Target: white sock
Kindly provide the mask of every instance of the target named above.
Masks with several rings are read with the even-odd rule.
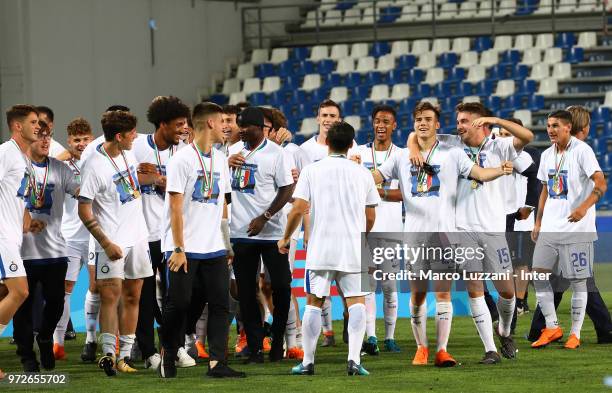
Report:
[[[102,349],[103,355],[110,354],[114,355],[116,351],[116,335],[109,333],[101,333],[99,338]]]
[[[65,333],[67,328],[67,326],[70,316],[70,299],[71,293],[66,292],[64,300],[64,307],[62,315],[59,320],[55,330],[53,336],[54,343],[64,346]]]
[[[304,353],[302,364],[306,366],[309,364],[314,363],[314,359],[317,343],[321,330],[322,317],[320,308],[308,305],[306,305],[302,322],[302,334],[303,336],[302,341]]]
[[[300,348],[302,348],[302,327],[301,325],[298,329],[297,327],[296,340],[296,345]]]
[[[331,298],[327,297],[324,302],[322,309],[321,307],[322,329],[323,333],[325,333],[333,331],[332,320],[332,309]]]
[[[575,334],[578,339],[580,339],[580,333],[584,320],[588,295],[586,279],[582,279],[580,280],[574,280],[570,281],[573,293],[571,300],[571,315],[572,319],[571,334]]]
[[[509,337],[511,334],[511,326],[515,307],[516,303],[516,297],[514,296],[510,299],[503,298],[502,296],[499,296],[497,304],[497,308],[499,315],[499,319],[498,332],[501,336],[505,337]]]
[[[372,336],[376,337],[376,333],[375,329],[376,325],[376,302],[375,293],[370,293],[365,296],[366,323],[366,334],[368,338]]]
[[[195,347],[196,337],[196,335],[194,334],[185,334],[185,348],[187,351],[188,352],[193,348]]]
[[[418,346],[428,347],[428,343],[426,330],[427,318],[427,301],[425,300],[422,305],[414,305],[411,299],[410,304],[411,324],[414,337],[416,342]]]
[[[451,329],[453,313],[453,306],[451,302],[436,302],[436,320],[437,342],[437,351],[446,350],[447,348],[449,338]]]
[[[366,309],[364,304],[357,303],[348,308],[349,315],[348,326],[349,346],[348,357],[348,361],[353,361],[357,364],[360,364],[360,357],[362,344],[366,328]]]
[[[297,320],[295,307],[295,303],[292,301],[290,301],[290,305],[286,327],[285,334],[287,349],[296,347],[297,345],[296,341],[297,329]]]
[[[208,304],[207,304],[204,309],[201,316],[200,317],[196,323],[195,334],[196,332],[196,338],[203,343],[207,342],[206,341],[207,330],[208,310]]]
[[[119,352],[120,359],[124,359],[126,357],[130,357],[131,352],[135,339],[135,334],[129,334],[127,335],[120,335],[119,337],[120,349],[120,354]]]
[[[546,328],[554,328],[558,327],[558,322],[555,308],[554,303],[554,296],[552,287],[549,280],[534,280],[533,283],[536,290],[536,298],[546,322]]]
[[[394,334],[397,320],[398,304],[397,285],[395,281],[391,280],[385,280],[382,284],[382,288],[384,296],[383,306],[385,326],[385,339],[394,339]]]
[[[7,325],[0,324],[0,336],[1,336],[7,327]]]
[[[469,299],[472,316],[477,329],[485,348],[485,352],[493,351],[497,352],[497,350],[494,342],[493,333],[492,320],[491,315],[486,303],[484,296]]]
[[[97,325],[100,306],[100,296],[96,293],[92,293],[88,290],[86,294],[84,311],[85,310],[86,331],[87,333],[86,339],[86,343],[96,343],[96,331]],[[113,342],[113,346],[116,344]]]

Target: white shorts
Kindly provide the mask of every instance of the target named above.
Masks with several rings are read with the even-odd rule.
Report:
[[[141,241],[132,246],[123,249],[123,258],[111,262],[105,252],[96,252],[96,280],[117,278],[122,279],[139,279],[152,276],[153,272],[148,243],[145,241]]]
[[[474,272],[499,273],[513,272],[512,262],[509,249],[505,235],[505,233],[457,233],[460,239],[460,244],[454,245],[455,251],[455,262],[459,271]]]
[[[14,245],[0,242],[0,282],[8,278],[23,277],[27,276],[21,256],[19,248]]]
[[[358,272],[352,273],[330,270],[307,270],[305,272],[304,285],[306,293],[314,295],[319,298],[330,296],[331,283],[335,280],[340,291],[344,297],[366,296],[370,292],[368,275]],[[365,276],[365,282],[361,281]],[[367,288],[362,287],[367,286]]]
[[[81,269],[84,264],[88,263],[89,255],[88,242],[67,242],[66,246],[68,261],[68,266],[66,276],[66,281],[71,281],[76,282]]]
[[[87,264],[91,266],[95,266],[96,265],[95,260],[96,262],[96,242],[93,236],[90,236],[88,246],[88,255]]]
[[[560,244],[549,241],[546,237],[540,234],[534,250],[533,263],[533,268],[545,269],[553,271],[560,270],[562,276],[567,279],[585,279],[593,276],[593,265],[594,249],[593,242],[586,242],[567,244]]]
[[[438,273],[453,273],[456,269],[456,265],[454,260],[445,259],[444,251],[446,247],[440,238],[440,234],[436,233],[423,233],[410,235],[421,235],[416,243],[412,242],[412,248],[420,251],[416,259],[406,260],[407,269],[416,274],[430,271]]]

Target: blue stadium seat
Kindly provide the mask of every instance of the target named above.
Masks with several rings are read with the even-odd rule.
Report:
[[[228,96],[227,96],[223,94],[214,94],[210,96],[209,100],[219,105],[223,105],[227,104],[229,100]]]
[[[514,111],[519,109],[523,109],[522,98],[522,96],[520,95],[515,94],[515,95],[508,96],[504,101],[504,109],[511,110],[509,111]]]
[[[384,83],[383,82],[383,78],[381,73],[377,71],[371,71],[366,74],[365,79],[365,84],[369,86],[371,86]]]
[[[413,97],[418,98],[429,97],[431,94],[431,86],[427,84],[419,84],[411,88]]]
[[[556,38],[555,46],[568,49],[574,46],[576,42],[576,38],[573,32],[563,32],[558,34]]]
[[[380,13],[378,21],[378,23],[383,24],[387,24],[395,22],[399,17],[401,13],[402,9],[401,7],[396,7],[393,6],[389,7],[385,7],[380,9]]]
[[[407,134],[403,131],[400,129],[396,129],[392,135],[392,142],[396,145],[401,148],[405,148],[407,139]]]
[[[473,43],[473,50],[478,52],[482,52],[486,50],[490,49],[493,47],[493,43],[490,36],[482,36],[475,38],[475,39]]]
[[[352,8],[357,2],[357,0],[344,0],[342,1],[338,1],[336,4],[335,9],[340,10],[344,10]]]
[[[410,97],[410,98],[400,101],[399,105],[397,109],[398,114],[405,115],[407,115],[409,120],[408,119],[409,124],[413,122],[412,117],[412,112],[418,100],[414,97]]]
[[[294,76],[289,76],[283,80],[282,87],[283,85],[283,89],[288,90],[292,90],[300,88],[301,84],[301,79],[299,75],[292,75]]]
[[[495,81],[506,79],[506,69],[507,69],[506,65],[502,64],[498,64],[491,67],[487,70],[487,76],[486,81],[497,82]]]
[[[471,83],[467,82],[463,82],[458,84],[457,88],[456,95],[464,97],[464,96],[468,96],[473,94],[473,87]]]
[[[609,108],[600,106],[593,110],[591,114],[591,124],[596,125],[600,124],[604,124],[609,121],[610,121],[610,110]]]
[[[511,74],[511,78],[517,81],[526,79],[528,77],[529,73],[530,70],[528,65],[523,64],[515,64],[512,68]]]
[[[303,75],[318,73],[317,70],[317,66],[314,62],[307,60],[301,62],[299,68],[299,73]]]
[[[330,91],[332,89],[324,86],[311,92],[311,99],[310,99],[312,102],[319,103],[329,97]]]
[[[288,61],[281,62],[278,66],[277,76],[283,78],[294,75],[297,73],[301,73],[301,64],[294,60],[286,60]]]
[[[529,80],[525,79],[527,80],[522,80],[515,82],[515,86],[516,90],[517,93],[523,95],[531,95],[535,93],[537,89],[537,85],[535,80]]]
[[[267,98],[265,93],[261,92],[255,92],[257,93],[253,93],[248,96],[248,101],[254,106],[262,106],[267,104]]]
[[[358,145],[362,145],[368,143],[370,139],[370,136],[371,132],[368,132],[364,130],[360,130],[362,131],[356,133],[355,139]]]
[[[362,101],[366,100],[369,96],[370,88],[367,86],[356,85],[352,90],[351,95],[351,100],[358,101]]]
[[[304,141],[305,143],[305,136],[300,134],[294,133],[293,139],[292,142],[298,145],[301,145]],[[295,128],[290,128],[290,130],[296,130],[297,126],[297,124]]]
[[[464,80],[465,78],[465,69],[457,67],[450,69],[447,74],[446,81],[459,82]]]
[[[451,83],[447,83],[443,82],[435,85],[434,88],[433,95],[437,97],[446,97],[451,95]]]
[[[493,93],[495,85],[494,81],[488,80],[483,80],[483,81],[476,83],[474,87],[474,94],[481,96],[489,96]]]
[[[396,68],[402,70],[411,69],[415,67],[416,65],[416,58],[414,55],[408,54],[404,54],[406,55],[402,55],[397,59],[397,63]]]
[[[256,70],[255,74],[258,78],[263,79],[266,77],[271,76],[275,76],[276,74],[274,65],[270,63],[263,63],[256,66]]]
[[[407,83],[412,84],[419,84],[423,81],[425,76],[425,72],[423,70],[417,69],[411,69],[407,74]]]
[[[288,90],[282,89],[284,90],[279,90],[272,93],[270,95],[268,99],[268,103],[274,107],[278,107],[283,104],[287,102],[287,99],[288,93],[290,94]]]
[[[612,171],[612,153],[607,153],[603,155],[600,163],[602,170],[608,172]]]
[[[342,116],[344,117],[354,115],[356,114],[355,107],[355,102],[353,101],[344,101],[339,104],[341,108]]]
[[[335,70],[336,66],[336,62],[330,59],[325,59],[320,61],[316,64],[316,69],[318,73],[323,74],[327,74],[331,73]]]
[[[608,152],[607,144],[608,140],[605,136],[601,138],[590,138],[587,143],[591,146],[595,153],[598,157],[602,156]]]
[[[290,58],[298,61],[302,61],[308,58],[310,52],[309,47],[296,47],[294,48],[293,48],[290,54]]]
[[[318,107],[319,102],[308,102],[304,103],[300,103],[298,106],[298,113],[302,114],[302,116],[307,117],[309,117],[315,114],[316,114]]]
[[[521,58],[521,53],[517,50],[507,50],[502,53],[499,63],[501,64],[508,65],[513,65],[519,63],[519,62]]]
[[[366,117],[366,120],[362,119],[362,124],[368,124],[369,118],[376,104],[372,101],[366,100],[364,100],[360,102],[359,107],[359,111],[360,115]]]
[[[604,135],[612,135],[612,121],[606,121],[608,122],[604,123],[603,131]]]
[[[461,101],[463,97],[455,96],[447,96],[441,103],[442,107],[445,111],[452,112],[454,112],[457,105]]]
[[[582,62],[584,59],[584,49],[580,47],[573,47],[566,51],[565,59],[566,57],[566,62],[568,62],[572,64],[576,64]]]
[[[293,89],[291,100],[292,98],[292,102],[298,103],[303,102],[310,101],[309,96],[309,95],[306,91],[298,89],[294,90]]]
[[[514,109],[512,109],[504,107],[505,108],[500,108],[497,112],[497,116],[502,119],[511,117],[513,115]]]
[[[324,86],[327,88],[331,89],[331,88],[336,86],[340,86],[342,80],[341,75],[333,73],[329,73],[331,74],[328,74],[324,82]]]
[[[361,74],[356,72],[351,72],[347,74],[346,74],[344,78],[343,85],[347,87],[355,87],[361,85],[362,80],[361,78]]]
[[[388,42],[384,42],[379,41],[375,42],[374,42],[372,46],[370,51],[370,55],[376,57],[380,57],[389,53],[390,53],[390,46]]]
[[[457,63],[458,59],[457,53],[447,52],[442,54],[438,57],[438,66],[447,69],[454,67]]]
[[[387,84],[391,85],[403,83],[407,83],[408,79],[408,76],[406,70],[394,69],[385,74],[384,78],[383,78],[386,82]]]
[[[531,112],[538,111],[544,108],[545,103],[544,102],[544,97],[540,95],[530,95],[532,96],[528,96],[527,106],[526,110],[527,109],[533,111]]]
[[[483,103],[486,107],[495,112],[498,111],[501,105],[501,98],[497,96],[495,96],[487,95]]]

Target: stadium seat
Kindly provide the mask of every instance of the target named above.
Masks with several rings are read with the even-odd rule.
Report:
[[[326,45],[317,45],[312,47],[310,54],[309,60],[313,62],[317,62],[321,60],[328,59],[329,55],[328,48]]]
[[[306,91],[310,91],[321,88],[321,78],[320,74],[309,74],[304,77],[304,78],[301,89]]]
[[[498,64],[493,66],[488,69],[488,73],[487,80],[493,81],[495,82],[499,80],[506,79],[507,79],[507,66],[502,64]]]
[[[499,61],[500,64],[509,65],[513,65],[519,63],[520,59],[520,52],[517,50],[508,50],[501,53],[501,57]]]
[[[562,32],[557,35],[555,46],[562,48],[570,48],[574,45],[576,41],[574,33],[570,32]]]
[[[478,103],[480,102],[480,98],[481,97],[472,95],[473,96],[464,96],[462,102],[465,103]]]
[[[393,6],[393,2],[390,6],[385,7],[379,9],[378,18],[379,16],[378,23],[381,24],[387,24],[394,23],[399,17],[401,13],[401,7]]]
[[[601,106],[603,107],[612,108],[612,91],[608,91],[605,95],[604,102]]]
[[[491,81],[487,80],[484,80],[479,82],[474,85],[475,90],[475,94],[477,94],[481,96],[491,96],[493,93],[495,84]]]
[[[493,111],[498,111],[501,106],[501,98],[496,96],[487,96],[484,100],[483,104],[488,108]]]
[[[458,19],[470,19],[474,18],[477,14],[478,8],[478,2],[474,1],[465,1],[460,3],[458,13],[455,18]]]
[[[375,23],[374,12],[374,8],[372,7],[368,7],[363,10],[362,17],[359,23],[361,25],[372,25]]]
[[[439,20],[449,20],[454,19],[458,12],[459,8],[457,3],[450,2],[446,2],[441,5],[438,15],[435,17]]]
[[[352,115],[354,116],[346,116],[344,119],[345,122],[351,125],[354,129],[357,134],[361,129],[361,118],[360,116],[356,116]]]
[[[514,94],[515,90],[514,80],[500,80],[497,84],[496,89],[494,95],[503,98],[505,98],[509,96]]]
[[[223,83],[222,91],[221,91],[224,95],[228,96],[233,93],[239,92],[240,90],[240,80],[235,78],[231,78],[233,79],[226,79]]]
[[[306,75],[304,67],[302,67],[302,63],[291,59],[292,60],[287,60],[278,64],[278,68],[277,75],[285,78],[296,75]],[[308,62],[312,67],[310,72],[314,72],[314,66],[312,62]]]
[[[439,66],[446,69],[453,68],[457,63],[457,53],[447,52],[442,54],[441,54],[438,59],[438,66]]]
[[[368,56],[368,44],[366,43],[353,43],[351,47],[350,53],[350,57],[357,59],[359,58]]]
[[[343,85],[347,87],[354,87],[358,86],[362,84],[362,76],[360,73],[354,72],[350,72],[343,76],[345,77],[344,78]]]
[[[466,37],[456,37],[458,38],[454,38],[452,42],[452,46],[450,51],[457,54],[462,54],[466,52],[470,51],[470,38]]]
[[[601,11],[602,8],[598,1],[588,0],[580,0],[578,6],[575,10],[576,13],[588,13],[596,11]]]
[[[596,108],[591,112],[591,124],[597,125],[599,124],[603,124],[609,121],[610,119],[610,108],[602,106],[600,106]]]
[[[421,69],[428,69],[436,66],[436,56],[434,53],[428,52],[426,53],[422,53],[419,57],[418,63],[416,68]]]
[[[346,57],[339,60],[338,60],[336,69],[334,72],[337,74],[344,75],[354,71],[355,69],[355,63],[353,58]]]
[[[472,49],[480,53],[486,50],[491,49],[493,45],[492,42],[491,38],[488,36],[479,36],[481,37],[477,37],[474,41],[473,47]]]
[[[294,90],[300,88],[301,84],[301,79],[302,79],[299,75],[295,75],[295,76],[288,77],[283,80],[285,81],[281,81],[281,89],[286,90]]]
[[[561,14],[566,14],[575,12],[577,7],[577,1],[575,0],[559,0],[557,7],[555,11],[556,13]]]
[[[276,76],[269,76],[271,77],[267,77],[263,80],[262,91],[263,92],[269,94],[279,90],[281,89],[281,81],[280,77]]]
[[[256,69],[255,76],[261,79],[263,79],[267,77],[276,75],[276,71],[274,65],[271,63],[263,63],[255,66]]]
[[[511,15],[515,13],[516,11],[516,0],[501,0],[497,9],[495,16],[499,17],[502,16]]]
[[[393,41],[391,45],[391,50],[390,54],[396,57],[402,56],[410,53],[409,48],[409,42],[407,41]]]
[[[334,101],[338,103],[343,102],[348,100],[348,88],[343,86],[336,86],[331,89],[330,96],[329,98]]]
[[[568,79],[572,77],[571,64],[567,63],[557,63],[553,65],[553,69],[551,75],[552,76],[557,79],[560,80]]]
[[[356,25],[360,23],[362,15],[361,16],[362,12],[361,9],[354,7],[344,11],[344,16],[342,21],[340,24],[344,26],[345,25]]]
[[[536,37],[535,48],[542,49],[546,49],[554,46],[554,38],[552,34],[553,33],[541,33],[543,34],[538,34]]]
[[[307,59],[309,54],[309,48],[307,47],[296,47],[291,50],[290,55],[291,59],[302,61]]]
[[[532,66],[530,76],[529,74],[529,79],[531,79],[537,81],[541,81],[541,80],[549,77],[550,66],[548,64],[544,63],[537,63]]]
[[[388,100],[389,98],[389,87],[388,85],[380,84],[381,85],[377,85],[373,86],[368,99],[372,101],[380,102],[381,101]]]
[[[342,59],[350,57],[349,56],[349,46],[346,44],[336,44],[331,47],[331,52],[329,57],[330,59],[338,61]]]
[[[392,54],[388,54],[380,57],[378,59],[376,70],[385,73],[395,69],[395,58]]]
[[[261,82],[259,78],[249,78],[244,81],[242,88],[242,92],[247,95],[252,94],[252,93],[261,91]]]
[[[495,38],[493,49],[500,52],[508,50],[512,48],[512,37],[508,35],[500,35]]]
[[[388,99],[395,101],[400,101],[406,99],[411,96],[410,95],[410,85],[408,84],[403,83],[399,84],[394,84],[392,88],[391,95]]]
[[[443,81],[444,79],[444,70],[445,69],[437,67],[439,68],[431,68],[427,70],[427,73],[425,79],[423,83],[425,83],[431,86],[439,83]]]
[[[524,126],[528,127],[532,126],[532,114],[530,110],[520,109],[522,110],[516,110],[513,115],[513,117],[518,119],[522,121]]]
[[[434,106],[439,106],[439,102],[437,97],[425,97],[421,99],[420,102],[428,102],[432,104]]]
[[[533,47],[533,36],[530,34],[520,34],[515,37],[515,39],[513,49],[518,50],[524,50]]]
[[[304,118],[300,126],[300,131],[297,133],[304,136],[310,136],[315,134],[319,128],[318,123],[316,118]]]
[[[538,111],[543,109],[545,104],[543,95],[530,95],[529,97],[528,95],[527,105],[527,109],[529,109],[532,111]]]
[[[438,38],[433,41],[431,50],[434,54],[439,55],[445,52],[449,52],[450,50],[450,39],[444,38]]]
[[[411,54],[417,56],[422,55],[420,54],[428,53],[430,52],[429,41],[428,39],[417,39],[412,42]]]
[[[465,69],[457,67],[458,68],[453,68],[447,71],[446,81],[453,82],[460,82],[464,80],[465,78]]]
[[[247,101],[247,97],[245,93],[241,92],[235,92],[230,94],[229,103],[231,105],[235,105],[241,102],[243,102]]]
[[[553,0],[540,0],[538,8],[532,13],[535,15],[550,15],[552,12],[552,6]]]
[[[251,94],[247,95],[248,99],[248,101],[251,105],[258,106],[263,106],[267,104],[267,98],[265,93],[261,92],[256,92]]]
[[[419,16],[419,20],[425,21],[426,20],[433,20],[433,10],[431,2],[427,1],[425,4],[421,5]]]
[[[342,11],[338,10],[330,10],[326,12],[322,23],[321,22],[321,26],[325,27],[329,27],[336,26],[340,25],[342,21]]]
[[[491,8],[491,3],[488,1],[483,1],[479,3],[479,7],[476,16],[476,18],[491,18],[491,16],[495,10],[495,7]]]
[[[527,65],[519,64],[514,64],[511,70],[511,75],[512,79],[518,80],[522,80],[526,79],[529,74],[530,71],[528,66]]]
[[[597,33],[593,32],[581,32],[578,37],[578,41],[576,46],[587,49],[590,48],[597,46]]]
[[[536,48],[532,48],[524,51],[523,56],[521,63],[521,64],[532,65],[542,62],[542,53],[540,49]]]
[[[546,78],[542,80],[541,80],[537,94],[540,95],[545,96],[545,97],[558,94],[558,84],[556,79],[552,78]]]
[[[364,56],[366,57],[362,57],[358,58],[357,66],[356,68],[356,72],[363,74],[370,72],[375,70],[375,61],[374,57],[368,56]]]
[[[254,65],[256,65],[268,62],[269,58],[269,53],[268,49],[254,49],[251,56],[251,60],[250,63]]]
[[[416,21],[419,17],[419,12],[418,5],[414,4],[410,4],[408,5],[404,5],[401,9],[401,13],[400,17],[395,21],[397,22],[409,22]]]
[[[460,60],[458,65],[459,67],[468,68],[474,65],[478,64],[478,53],[475,51],[469,51],[461,53]]]
[[[321,0],[321,5],[319,6],[319,10],[324,11],[336,9],[337,4],[338,0]]]
[[[566,52],[566,56],[565,61],[570,63],[572,64],[576,64],[582,62],[584,59],[584,49],[580,47],[572,47]]]
[[[301,25],[302,28],[312,28],[317,26],[317,21],[319,25],[322,23],[322,13],[321,13],[316,10],[310,10],[312,11],[308,11],[305,20]]]
[[[489,67],[498,64],[498,55],[499,55],[498,51],[494,49],[490,49],[485,51],[481,53],[480,61],[480,65],[485,67]]]
[[[388,42],[384,42],[376,41],[378,42],[374,42],[370,51],[370,55],[379,58],[390,53],[390,49],[391,49]]]
[[[236,74],[236,78],[240,80],[243,80],[254,77],[255,73],[255,72],[253,64],[249,63],[239,64]]]
[[[477,64],[472,66],[468,69],[468,73],[467,77],[465,81],[473,84],[482,81],[486,78],[486,70],[484,66],[482,65]]]
[[[416,85],[412,91],[414,97],[416,98],[429,96],[431,92],[431,86],[427,84],[423,83]]]
[[[543,62],[549,64],[554,64],[559,63],[563,61],[563,52],[561,48],[558,48],[554,47],[552,48],[548,48],[545,52],[543,58]]]

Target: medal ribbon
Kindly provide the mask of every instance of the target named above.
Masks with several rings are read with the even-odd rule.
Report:
[[[430,149],[426,158],[426,163],[429,164],[431,159],[432,159],[435,152],[439,144],[439,140],[436,140],[436,143]],[[417,184],[421,184],[426,177],[426,173],[424,169],[420,167],[417,177]]]
[[[162,172],[162,163],[160,153],[158,148],[155,142],[154,137],[155,136],[151,135],[151,141],[154,148],[155,153],[155,157],[157,162],[158,169],[160,174],[164,174]],[[170,146],[169,149],[169,157],[170,159],[173,155],[175,151],[175,146]]]
[[[133,179],[131,173],[128,163],[123,151],[121,149],[121,154],[125,163],[128,176],[128,180],[126,180],[125,176],[121,174],[121,171],[113,159],[106,151],[103,145],[101,145],[101,149],[106,158],[110,161],[113,167],[114,167],[124,184],[128,186],[132,195],[136,189],[136,184]]]
[[[487,136],[483,141],[478,148],[478,149],[475,155],[470,149],[470,159],[477,165],[479,165],[478,159],[481,151],[488,141],[489,138]]]
[[[374,168],[374,170],[376,170],[378,166],[382,164],[378,164],[376,160],[375,152],[374,143],[372,143],[371,150],[372,160]],[[393,148],[393,144],[391,143],[385,155],[385,157],[383,161],[383,163],[387,160],[390,155]]]
[[[557,182],[564,162],[565,160],[565,154],[569,148],[570,147],[570,143],[568,143],[568,144],[563,152],[559,161],[559,163],[557,163],[557,159],[558,149],[556,144],[555,147],[555,173],[553,177],[553,182]]]
[[[35,207],[41,207],[44,200],[44,192],[46,188],[50,170],[49,160],[50,159],[46,158],[45,163],[45,172],[43,180],[43,185],[40,190],[37,185],[36,174],[33,170],[33,183],[35,186],[34,193],[30,195],[30,199],[32,203]]]
[[[71,158],[69,161],[69,164],[75,169],[76,173],[77,176],[81,174],[80,168],[79,167],[77,163]]]
[[[14,139],[9,139],[21,153],[23,158],[26,163],[27,169],[29,173],[29,178],[28,180],[29,186],[34,192],[36,196],[38,187],[37,185],[35,172],[32,165],[31,160],[23,152],[19,146]],[[32,193],[30,193],[29,197],[32,198]],[[27,194],[27,190],[23,193]],[[35,200],[31,199],[32,203]],[[28,195],[24,195],[26,198]]]
[[[204,183],[202,185],[202,194],[208,194],[204,197],[209,199],[212,194],[213,190],[213,180],[214,182],[213,173],[213,168],[214,150],[215,149],[211,148],[209,169],[208,175],[202,158],[203,153],[199,149],[195,143],[192,143],[192,146],[196,153],[202,169],[204,179]],[[206,193],[205,190],[209,190]]]
[[[264,146],[266,142],[266,138],[264,138],[262,142],[255,148],[248,153],[244,158],[245,158],[245,162],[258,151],[262,149]],[[241,166],[236,172],[237,179],[240,179],[242,175],[243,171],[243,167]],[[246,150],[246,149],[247,148],[243,149]]]

